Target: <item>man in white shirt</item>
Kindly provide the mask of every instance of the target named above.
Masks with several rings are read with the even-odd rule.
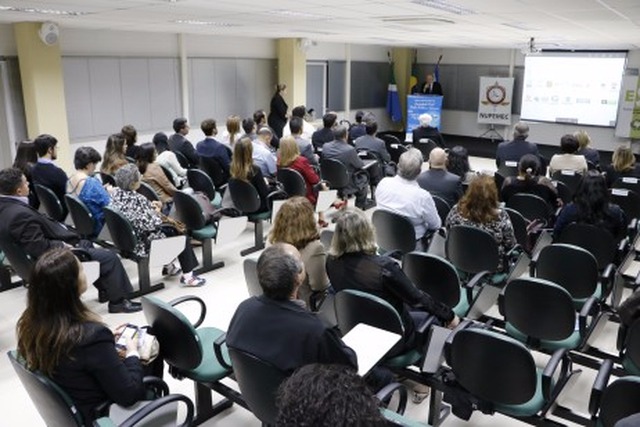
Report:
[[[410,220],[414,226],[417,245],[416,250],[425,249],[423,238],[428,237],[442,225],[434,202],[429,192],[420,187],[416,180],[421,171],[423,159],[420,150],[412,148],[400,156],[398,164],[398,174],[393,177],[387,177],[381,180],[375,191],[376,201],[378,208],[402,215]]]
[[[312,136],[316,129],[313,125],[305,120],[306,111],[306,107],[303,105],[296,107],[292,109],[291,114],[292,117],[298,117],[302,119],[302,130],[301,137],[306,140],[311,141]],[[283,127],[283,137],[291,135],[291,131],[290,129],[289,122]]]

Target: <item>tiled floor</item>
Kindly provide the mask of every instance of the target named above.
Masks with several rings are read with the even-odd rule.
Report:
[[[251,245],[253,238],[253,229],[249,225],[237,241],[227,246],[214,248],[214,258],[226,262],[224,268],[205,274],[208,284],[202,288],[190,289],[181,288],[177,279],[166,280],[166,289],[153,294],[159,298],[166,300],[189,294],[197,295],[206,301],[208,311],[204,324],[218,327],[222,329],[226,328],[238,304],[248,296],[242,270],[242,259],[239,254],[240,250]],[[0,355],[0,406],[2,414],[0,425],[43,426],[44,424],[9,364],[5,356]],[[25,305],[26,289],[19,288],[0,294],[0,351],[4,353],[15,348],[15,324]],[[586,413],[589,393],[595,372],[584,368],[577,383],[565,393],[564,403],[574,410]],[[129,322],[142,325],[146,323],[142,313],[132,315],[108,314],[106,304],[97,303],[97,291],[91,287],[84,297],[87,305],[100,315],[106,324],[114,328],[122,323]],[[259,426],[260,424],[249,412],[235,405],[233,408],[207,422],[206,426]],[[519,425],[520,423],[504,416],[490,416],[475,413],[467,423],[451,415],[445,422],[444,426],[460,426],[464,425],[497,427]],[[193,398],[193,386],[189,381],[177,381],[168,375],[164,376],[173,392],[182,393]],[[615,350],[616,325],[609,325],[604,338],[598,346],[611,352]],[[428,400],[419,405],[409,404],[407,415],[417,420],[426,421]],[[475,170],[495,170],[494,160],[472,158],[472,165]],[[132,278],[136,276],[136,266],[128,261],[123,261]],[[152,279],[160,280],[160,270],[152,272]],[[545,362],[542,356],[540,362]]]

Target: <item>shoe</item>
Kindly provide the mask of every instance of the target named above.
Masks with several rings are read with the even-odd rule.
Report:
[[[141,311],[142,307],[140,303],[134,303],[126,299],[125,299],[118,303],[114,303],[110,302],[108,306],[108,313],[133,313]]]
[[[326,221],[322,220],[318,220],[318,225],[320,228],[324,228],[328,227],[329,224]]]
[[[346,200],[339,200],[341,201],[337,201],[332,204],[331,207],[336,208],[334,209],[339,210],[347,207],[348,201]]]
[[[176,276],[182,272],[181,268],[180,268],[173,263],[171,263],[164,266],[163,265],[162,274],[164,276],[172,276],[170,277]]]
[[[183,275],[180,280],[181,285],[182,284],[186,287],[198,287],[202,286],[206,283],[206,279],[203,278],[195,275],[193,275],[189,278],[188,279]]]
[[[415,404],[419,404],[423,402],[429,395],[430,391],[427,387],[426,392],[413,390],[411,394],[412,394],[412,402]]]
[[[106,291],[101,289],[98,292],[98,299],[100,303],[103,303],[108,302],[108,295]]]

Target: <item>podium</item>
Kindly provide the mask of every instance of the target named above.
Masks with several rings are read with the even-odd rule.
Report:
[[[430,126],[440,129],[440,123],[443,99],[443,96],[439,95],[407,95],[407,129],[405,142],[412,142],[412,130],[420,125],[419,116],[425,113],[427,113],[431,115],[433,119]]]

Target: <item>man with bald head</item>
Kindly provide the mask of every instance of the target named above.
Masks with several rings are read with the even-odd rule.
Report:
[[[499,169],[507,161],[515,162],[515,163],[519,162],[520,158],[526,154],[532,154],[540,157],[538,148],[536,144],[526,140],[529,135],[529,127],[527,123],[523,122],[519,122],[514,125],[513,136],[513,140],[499,143],[496,152],[496,165]]]
[[[229,325],[226,341],[229,347],[250,353],[287,373],[291,373],[299,367],[312,363],[341,364],[357,368],[357,362],[355,354],[340,338],[333,328],[324,325],[320,319],[306,308],[304,302],[297,299],[298,289],[303,282],[306,274],[300,254],[296,248],[289,244],[279,243],[265,249],[258,259],[257,270],[259,283],[264,295],[251,297],[239,305]]]
[[[442,148],[434,148],[429,155],[429,169],[421,174],[417,179],[419,186],[431,193],[444,199],[451,206],[455,205],[463,194],[463,190],[460,177],[447,171],[447,154]]]

